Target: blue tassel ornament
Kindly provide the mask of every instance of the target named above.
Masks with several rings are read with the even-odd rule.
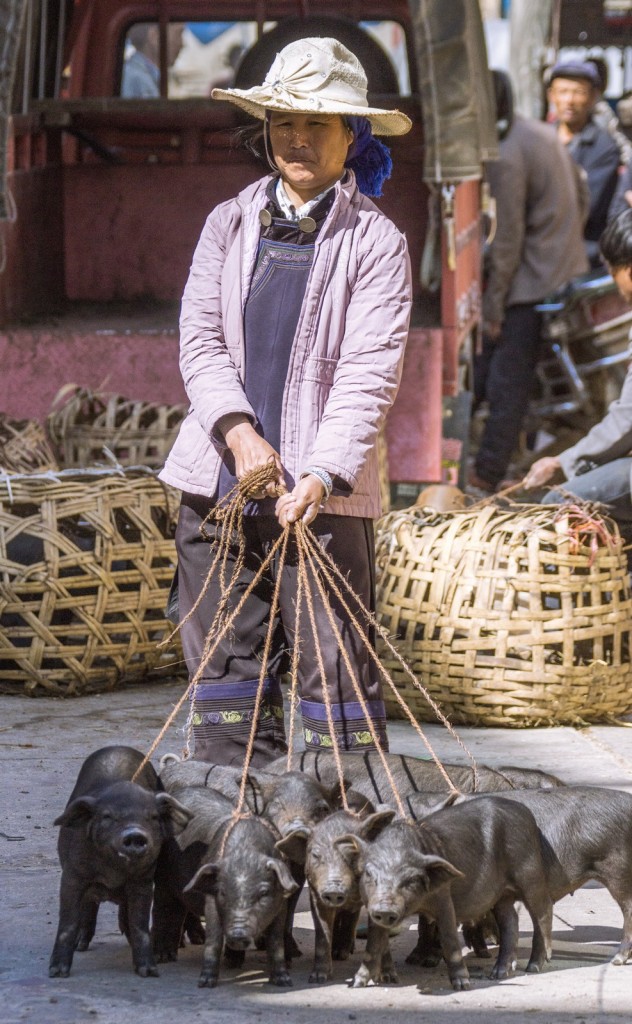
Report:
[[[353,170],[359,189],[363,194],[373,198],[378,198],[382,196],[382,185],[392,174],[392,158],[389,150],[379,139],[373,136],[370,122],[367,118],[350,116],[344,119],[354,134],[354,141],[350,147],[345,166]]]

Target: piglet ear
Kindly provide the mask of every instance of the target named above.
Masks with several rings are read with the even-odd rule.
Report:
[[[167,793],[157,793],[155,798],[158,809],[160,813],[164,830],[167,835],[174,836],[180,834],[187,826],[190,821],[194,816],[194,813],[182,804],[177,801],[173,796]]]
[[[373,814],[372,814],[363,821],[359,829],[359,833],[365,840],[374,840],[393,819],[395,816],[395,810],[390,808],[385,808]]]
[[[217,889],[217,882],[219,870],[219,864],[215,863],[206,863],[201,866],[193,877],[184,888],[182,892],[194,891],[202,893],[206,895],[216,895]]]
[[[84,796],[76,799],[69,804],[61,815],[54,820],[54,825],[68,827],[78,827],[85,826],[93,816],[97,805],[97,801],[94,797]]]
[[[278,878],[283,891],[284,898],[287,898],[298,890],[299,886],[292,876],[288,867],[285,862],[277,858],[269,858],[266,863],[266,867],[274,871]]]
[[[305,864],[306,860],[306,849],[307,843],[310,833],[308,829],[297,829],[281,839],[275,844],[277,850],[290,861],[300,864]]]
[[[462,872],[448,861],[437,856],[431,855],[419,855],[418,860],[421,870],[422,882],[425,888],[429,891],[436,889],[447,884],[458,877],[464,877]]]
[[[353,871],[359,874],[361,870],[361,861],[362,855],[366,853],[368,845],[364,840],[357,835],[352,833],[345,834],[334,839],[333,844],[350,868]]]
[[[351,785],[351,781],[344,778],[342,780],[338,779],[330,788],[323,787],[325,798],[332,808],[338,809],[343,806],[342,799],[342,794],[347,792]]]

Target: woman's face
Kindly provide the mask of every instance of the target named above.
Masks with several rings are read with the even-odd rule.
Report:
[[[341,178],[349,147],[353,140],[353,133],[345,126],[341,115],[311,114],[301,114],[272,112],[270,119],[270,139],[274,160],[286,185],[305,203]]]

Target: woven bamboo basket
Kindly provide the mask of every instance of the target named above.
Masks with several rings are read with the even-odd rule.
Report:
[[[53,470],[58,468],[56,460],[42,427],[36,420],[15,420],[0,412],[0,471],[7,473],[25,473],[40,470]]]
[[[148,466],[152,468],[161,468],[175,440],[178,430],[187,412],[186,405],[168,405],[132,400],[116,394],[101,394],[73,385],[66,385],[57,395],[46,423],[49,434],[58,452],[60,463],[65,467],[85,467],[104,461],[104,449],[108,450],[121,466]]]
[[[6,476],[0,480],[0,691],[67,696],[113,688],[122,681],[141,677],[161,666],[165,671],[180,660],[177,647],[166,654],[156,646],[171,627],[163,614],[176,562],[173,526],[172,496],[151,473],[78,470],[57,473]]]
[[[380,521],[377,534],[378,616],[412,671],[454,723],[511,727],[605,721],[632,710],[632,673],[630,645],[632,602],[626,556],[615,524],[577,508],[538,506],[490,507],[441,513],[419,507],[391,513]],[[381,658],[408,705],[419,720],[436,720],[435,713],[393,656],[384,650]],[[402,715],[397,702],[386,694],[387,710],[394,718]]]

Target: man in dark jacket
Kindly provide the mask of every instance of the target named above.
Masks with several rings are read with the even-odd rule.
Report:
[[[630,362],[619,398],[612,402],[605,416],[575,445],[556,456],[543,457],[534,463],[522,483],[527,489],[546,485],[556,473],[563,472],[568,482],[564,484],[564,490],[583,500],[600,502],[608,506],[609,512],[617,522],[626,541],[632,541],[632,362]],[[609,224],[601,240],[601,251],[620,293],[628,303],[632,305],[632,209],[627,209]],[[543,503],[557,503],[563,501],[563,495],[552,490],[543,499]]]
[[[555,65],[549,76],[548,98],[556,115],[556,126],[558,137],[575,161],[586,173],[590,195],[590,208],[584,231],[588,256],[592,266],[600,266],[599,239],[607,224],[609,208],[617,186],[620,160],[619,149],[611,134],[594,120],[593,112],[600,95],[600,79],[594,63],[574,61]]]
[[[588,269],[582,236],[583,214],[588,201],[584,183],[552,127],[514,114],[510,81],[503,72],[493,71],[499,135],[499,159],[488,166],[487,175],[497,208],[497,230],[486,257],[487,270],[483,306],[484,335],[482,355],[475,360],[475,402],[487,401],[489,412],[469,483],[480,490],[493,491],[504,478],[519,437],[527,407],[538,356],[541,322],[536,307],[545,297]]]

